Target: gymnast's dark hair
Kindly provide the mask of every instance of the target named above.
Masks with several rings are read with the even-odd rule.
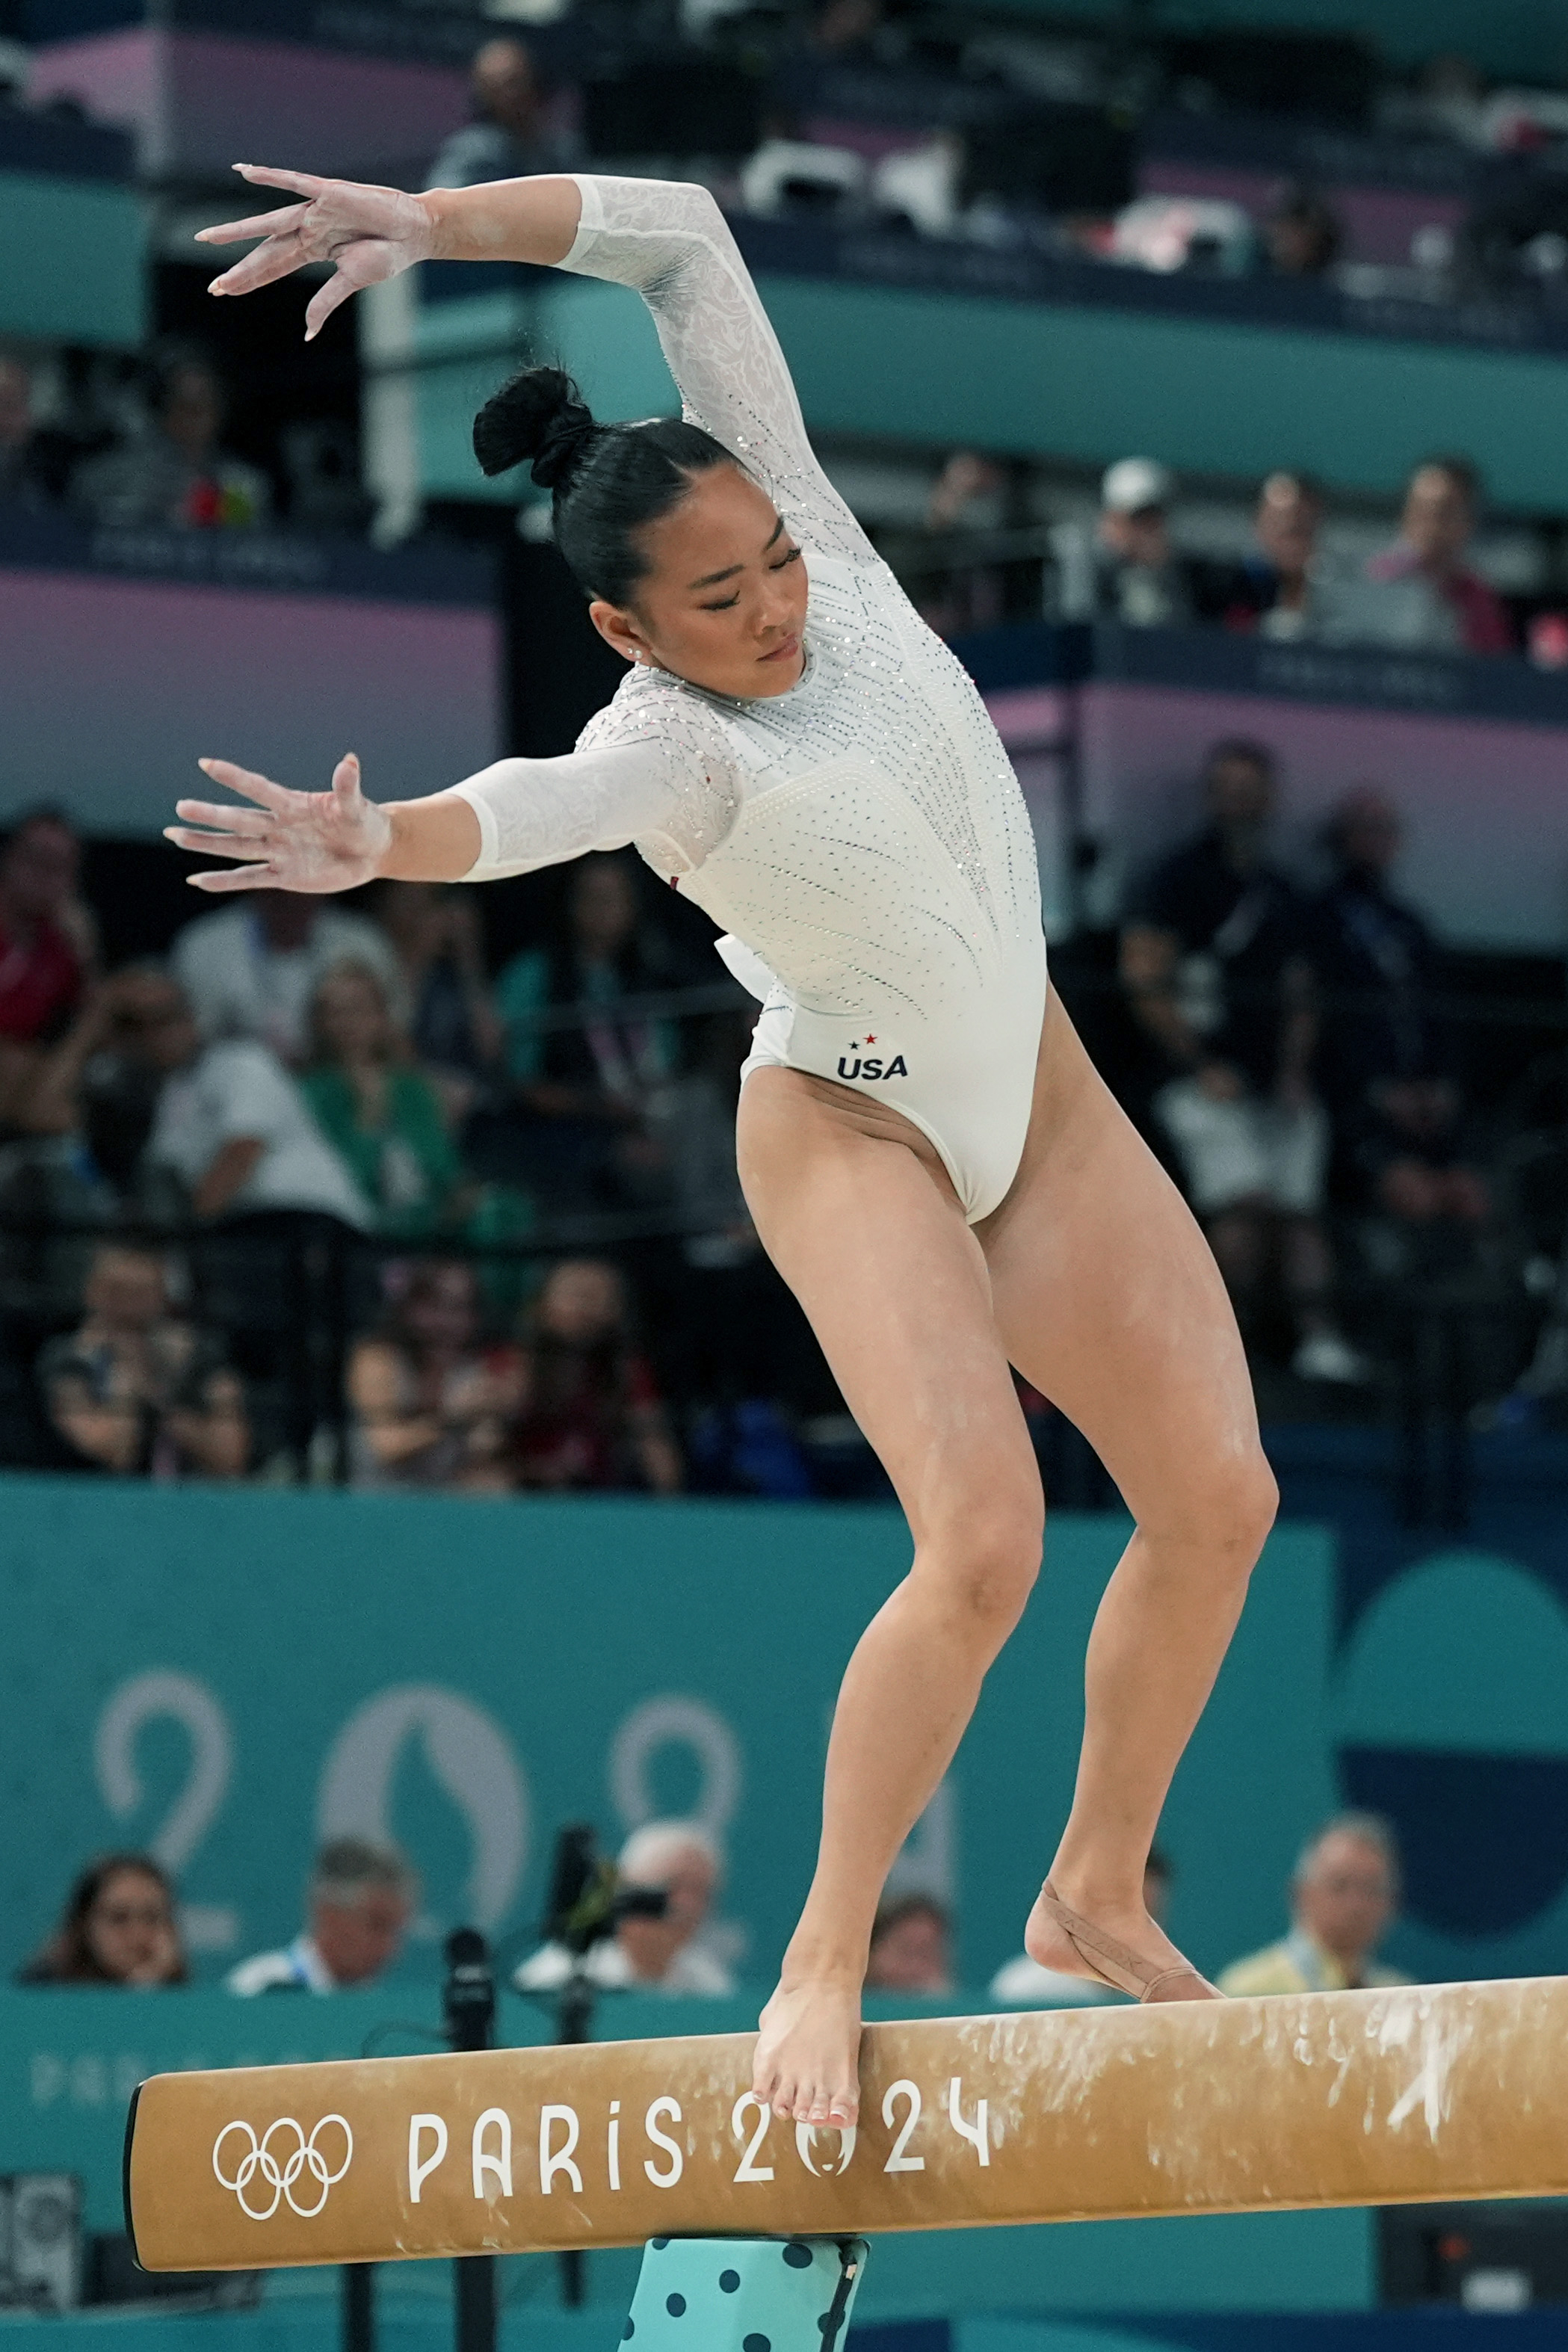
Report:
[[[692,476],[735,458],[723,446],[696,425],[669,417],[608,425],[596,424],[573,380],[559,368],[534,365],[519,373],[487,402],[475,419],[472,443],[481,469],[492,477],[531,459],[532,480],[552,492],[556,544],[584,593],[624,607],[648,565],[637,533],[672,509],[687,493]]]

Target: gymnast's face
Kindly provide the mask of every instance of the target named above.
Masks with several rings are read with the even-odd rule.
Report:
[[[596,628],[626,659],[663,668],[709,691],[741,699],[771,698],[793,688],[802,676],[808,584],[803,553],[764,491],[734,466],[725,463],[699,473],[679,505],[638,534],[649,565],[635,589],[635,604],[621,608],[595,599],[589,609]]]

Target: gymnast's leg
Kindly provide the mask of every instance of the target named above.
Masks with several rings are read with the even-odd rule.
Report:
[[[737,1139],[742,1183],[763,1244],[808,1315],[849,1407],[891,1476],[915,1539],[914,1564],[858,1643],[844,1679],[828,1749],[820,1854],[809,1895],[762,2022],[755,2063],[756,2095],[796,2120],[852,2121],[857,2116],[859,2001],[872,1921],[889,1866],[951,1761],[987,1669],[1019,1616],[1039,1565],[1044,1506],[1036,1463],[992,1312],[986,1265],[936,1153],[911,1125],[854,1094],[793,1071],[757,1070],[743,1087]]]
[[[1049,1874],[1060,1900],[1160,1968],[1180,1958],[1143,1910],[1142,1870],[1171,1778],[1215,1681],[1276,1507],[1277,1492],[1258,1440],[1252,1390],[1233,1314],[1215,1262],[1186,1207],[1095,1073],[1061,1005],[1051,998],[1042,1039],[1034,1120],[1022,1167],[1005,1203],[978,1231],[991,1276],[997,1328],[1012,1362],[1085,1433],[1115,1479],[1137,1528],[1100,1602],[1086,1661],[1086,1728],[1074,1803]],[[1037,1904],[1026,1937],[1031,1954],[1051,1968],[1089,1974],[1058,1922]],[[1194,1993],[1191,1976],[1172,1979],[1171,1998]]]

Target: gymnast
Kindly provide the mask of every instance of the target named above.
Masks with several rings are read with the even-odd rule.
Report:
[[[428,257],[545,264],[636,288],[653,313],[684,418],[598,425],[559,370],[527,368],[479,411],[474,446],[487,473],[524,463],[552,494],[556,541],[628,675],[566,757],[504,760],[426,798],[377,804],[347,754],[325,793],[294,791],[218,759],[203,770],[253,806],[179,801],[174,842],[240,862],[190,877],[204,890],[344,891],[376,878],[483,881],[631,843],[667,883],[720,923],[719,954],[762,1003],[737,1114],[740,1176],[758,1234],[809,1318],[848,1406],[891,1477],[914,1537],[914,1562],[852,1652],[831,1728],[817,1866],[756,2041],[754,2090],[779,2116],[829,2126],[856,2121],[861,1985],[884,1876],[953,1757],[986,1672],[1023,1611],[1041,1560],[1044,1497],[1011,1367],[1077,1423],[1115,1479],[1136,1528],[1101,1599],[1087,1653],[1085,1731],[1073,1804],[1025,1935],[1037,1960],[1155,2000],[1219,1997],[1148,1916],[1141,1888],[1162,1801],[1217,1673],[1276,1506],[1241,1345],[1216,1267],[1186,1207],[1101,1083],[1047,982],[1036,855],[1021,793],[981,700],[957,659],[922,624],[813,456],[783,355],[720,211],[700,186],[589,176],[533,178],[414,194],[246,165],[245,177],[298,200],[201,234],[212,244],[264,239],[212,289],[237,296],[322,260],[335,268],[308,305],[308,336],[352,293]]]

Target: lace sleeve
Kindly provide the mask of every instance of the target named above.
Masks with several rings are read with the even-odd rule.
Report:
[[[510,758],[499,761],[452,787],[473,806],[482,832],[480,855],[464,880],[483,881],[528,872],[592,852],[622,848],[633,840],[664,840],[679,824],[680,799],[677,763],[656,736],[632,741],[603,745],[549,759]]]
[[[810,447],[795,391],[778,341],[722,214],[707,190],[694,184],[577,175],[583,207],[578,235],[562,268],[637,289],[656,320],[662,349],[681,394],[684,415],[743,459],[805,546],[851,560],[874,560],[874,551],[852,513],[829,481]]]
[[[617,698],[592,721],[573,753],[547,759],[509,758],[497,762],[452,788],[472,805],[481,828],[481,853],[464,880],[481,881],[525,873],[592,852],[617,849],[634,842],[659,870],[672,877],[693,869],[729,831],[741,798],[732,757],[719,733],[675,703],[638,714],[625,710]]]

